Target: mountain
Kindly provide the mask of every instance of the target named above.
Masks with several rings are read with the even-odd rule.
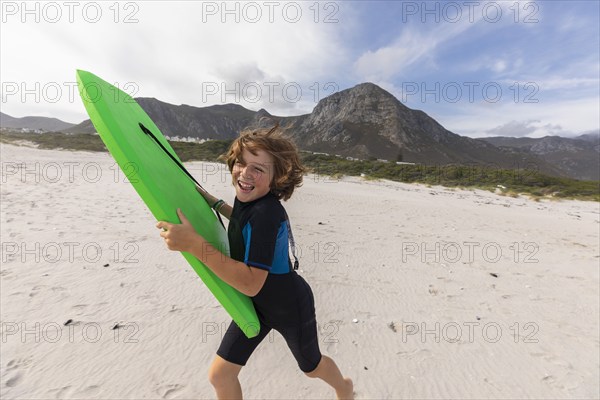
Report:
[[[170,137],[190,137],[200,139],[231,139],[237,136],[239,131],[254,121],[257,112],[249,110],[239,105],[234,104],[216,105],[202,108],[185,105],[174,105],[152,98],[136,98],[137,102],[152,119],[164,135]],[[64,131],[68,133],[92,133],[96,131],[89,119],[78,125]]]
[[[555,176],[569,176],[581,179],[598,179],[598,174],[592,172],[593,167],[598,170],[598,143],[593,141],[593,134],[562,143],[540,143],[534,146],[535,139],[502,138],[473,139],[450,132],[423,111],[410,109],[388,92],[372,83],[364,83],[321,99],[310,114],[290,117],[273,116],[263,109],[256,112],[235,104],[216,105],[207,107],[169,104],[153,98],[141,98],[135,99],[167,137],[207,139],[230,139],[236,137],[241,129],[269,124],[268,119],[277,120],[284,126],[289,126],[288,135],[294,139],[300,149],[365,159],[374,158],[434,165],[460,164],[486,166],[490,168],[533,169]],[[90,121],[86,120],[79,124],[62,130],[69,133],[94,133],[95,129]]]
[[[532,155],[506,151],[486,142],[457,135],[449,131],[422,111],[409,109],[391,94],[373,83],[363,83],[352,88],[338,92],[321,100],[311,114],[283,120],[293,125],[289,132],[301,149],[331,153],[360,158],[374,157],[388,160],[420,163],[432,165],[461,164],[475,164],[505,168],[523,168],[527,166],[534,166],[541,171],[555,175],[562,175],[557,168]]]
[[[91,121],[91,120],[87,119],[80,123],[69,128],[60,130],[61,131],[65,133],[80,133],[91,134],[96,133],[96,130]]]
[[[600,129],[599,131],[591,132],[580,135],[576,137],[574,137],[574,139],[583,140],[594,143],[595,145],[599,145],[600,143]]]
[[[30,116],[21,118],[16,118],[0,112],[0,128],[24,129],[51,131],[57,131],[67,129],[76,125],[54,118]]]
[[[178,106],[162,102],[152,98],[140,98],[135,99],[155,122],[163,134],[167,136],[192,137],[203,139],[230,139],[236,137],[241,129],[251,122],[256,113],[236,104],[215,105],[201,108],[185,105]]]
[[[479,139],[504,149],[509,149],[525,154],[530,154],[535,155],[556,166],[573,178],[584,180],[600,180],[600,146],[598,136],[590,133],[573,138],[566,138],[555,136],[548,136],[541,138],[531,138],[523,137],[519,138],[509,137],[491,137]]]

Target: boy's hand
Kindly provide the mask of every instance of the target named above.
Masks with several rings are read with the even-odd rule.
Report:
[[[164,238],[166,244],[169,250],[177,251],[190,252],[193,247],[201,236],[197,234],[197,233],[189,221],[182,212],[178,207],[177,212],[182,224],[175,224],[164,221],[160,221],[156,224],[156,228],[164,230],[159,235]]]

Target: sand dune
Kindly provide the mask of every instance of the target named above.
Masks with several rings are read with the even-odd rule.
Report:
[[[353,378],[358,399],[440,398],[477,398],[600,399],[599,266],[600,211],[598,203],[573,201],[535,201],[500,196],[479,190],[460,190],[348,178],[338,181],[310,174],[294,198],[286,203],[301,253],[301,272],[315,291],[321,350],[334,358],[345,374]],[[108,154],[41,150],[24,146],[2,145],[1,225],[2,265],[0,272],[1,327],[0,396],[6,399],[75,398],[79,399],[214,398],[213,391],[205,376],[229,318],[181,256],[166,249],[154,226],[154,219]],[[304,377],[278,333],[265,339],[240,376],[247,399],[329,399],[335,396],[324,383]],[[208,190],[230,201],[234,199],[228,176],[219,165],[195,162],[186,165]]]

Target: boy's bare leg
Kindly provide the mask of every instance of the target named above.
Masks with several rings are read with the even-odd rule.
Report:
[[[339,369],[333,360],[326,356],[322,356],[321,360],[316,369],[306,374],[308,377],[315,378],[320,378],[331,386],[336,390],[337,398],[340,399],[354,399],[353,387],[353,383],[351,379],[343,377]]]
[[[242,368],[242,366],[229,362],[217,355],[210,366],[208,375],[210,383],[212,384],[215,390],[217,398],[220,400],[227,399],[242,399],[242,392],[240,383],[238,379],[238,375]]]

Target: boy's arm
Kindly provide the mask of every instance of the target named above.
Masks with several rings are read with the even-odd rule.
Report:
[[[159,235],[164,238],[167,245],[170,250],[187,252],[193,255],[201,261],[221,279],[242,293],[248,296],[255,296],[261,289],[268,275],[268,271],[256,268],[250,267],[223,254],[216,248],[197,233],[191,224],[178,208],[177,212],[181,220],[181,224],[173,224],[163,221],[159,221],[156,226],[163,230]]]
[[[196,186],[197,191],[202,195],[209,205],[212,208],[219,200],[204,189],[199,186]],[[227,203],[223,203],[216,211],[228,219],[230,219],[232,211],[232,207]]]
[[[220,278],[227,283],[245,295],[252,297],[258,294],[264,284],[268,274],[268,271],[252,267],[231,258],[222,253],[198,234],[196,239],[188,251],[190,253],[200,260]]]

